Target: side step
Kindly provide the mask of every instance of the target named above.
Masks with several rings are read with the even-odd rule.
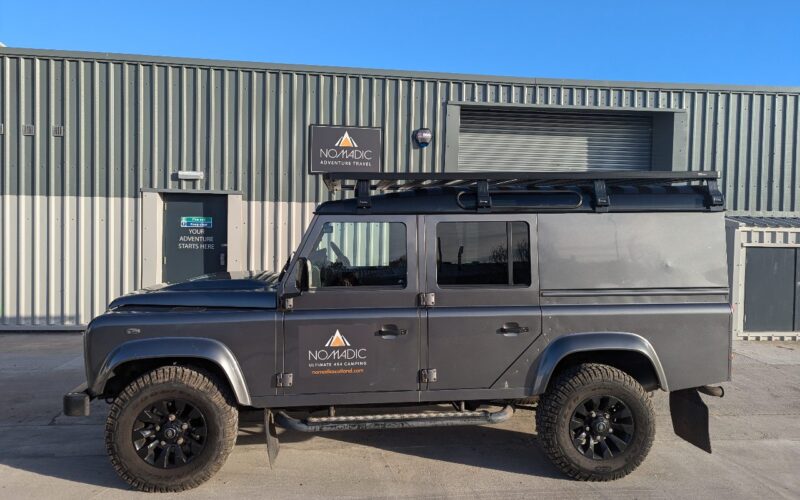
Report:
[[[275,423],[285,428],[302,432],[319,432],[359,430],[435,427],[492,424],[500,423],[509,419],[514,413],[513,406],[507,405],[501,410],[495,412],[485,411],[460,411],[386,414],[351,416],[312,417],[302,420],[291,417],[284,411],[279,411],[274,414]]]

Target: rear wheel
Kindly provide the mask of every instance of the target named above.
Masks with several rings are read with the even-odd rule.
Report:
[[[180,491],[196,487],[210,478],[222,466],[235,443],[238,427],[238,413],[226,388],[202,373],[185,367],[170,366],[157,369],[140,377],[125,388],[112,404],[106,424],[106,446],[113,466],[122,479],[140,491]]]
[[[575,479],[589,481],[606,481],[621,478],[633,471],[645,458],[652,444],[655,432],[654,411],[648,394],[630,375],[610,366],[599,364],[582,364],[569,369],[559,376],[550,389],[540,399],[536,414],[536,421],[538,437],[547,456],[566,474]]]

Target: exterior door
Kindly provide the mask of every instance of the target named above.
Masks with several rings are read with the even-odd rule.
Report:
[[[293,310],[284,314],[284,372],[293,374],[293,385],[284,389],[284,394],[347,393],[401,391],[417,391],[422,321],[416,298],[419,288],[416,254],[416,222],[413,216],[388,216],[322,216],[317,218],[299,254],[310,261],[309,289],[293,299]]]
[[[750,332],[785,332],[800,331],[800,250],[792,248],[749,247],[746,251],[744,306],[744,330]]]
[[[434,294],[435,304],[427,309],[428,327],[427,368],[437,370],[437,381],[426,385],[429,391],[460,389],[488,389],[541,334],[541,313],[539,308],[535,215],[444,215],[424,217],[426,256],[425,291]]]
[[[226,256],[227,248],[227,195],[186,194],[165,194],[163,228],[164,239],[162,276],[165,282],[175,282],[202,275],[227,270]]]

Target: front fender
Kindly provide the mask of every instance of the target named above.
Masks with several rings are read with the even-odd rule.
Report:
[[[660,385],[663,390],[668,391],[666,377],[661,363],[652,345],[644,338],[636,334],[624,332],[600,332],[596,333],[583,333],[566,335],[558,338],[546,347],[540,358],[535,378],[533,394],[543,394],[559,362],[567,356],[574,353],[592,351],[608,351],[617,350],[638,352],[648,358],[654,369]]]
[[[239,403],[248,406],[252,403],[245,380],[238,362],[232,352],[222,343],[214,339],[190,337],[160,337],[148,339],[132,340],[119,345],[108,354],[101,366],[94,381],[90,381],[91,385],[90,390],[91,394],[101,394],[107,382],[113,374],[115,369],[124,363],[139,360],[161,358],[194,358],[206,360],[214,363],[223,371]]]

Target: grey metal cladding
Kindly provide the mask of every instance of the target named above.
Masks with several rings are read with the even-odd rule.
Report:
[[[613,213],[601,214],[539,214],[540,281],[542,290],[567,290],[659,288],[664,289],[728,287],[727,277],[724,220],[722,213]]]
[[[741,224],[747,227],[768,228],[800,228],[800,217],[762,217],[740,216],[732,216],[727,219]]]
[[[688,141],[684,156],[688,170],[720,170],[728,209],[741,214],[787,216],[800,212],[800,183],[798,179],[800,89],[784,88],[527,79],[264,64],[2,48],[0,52],[0,123],[5,124],[0,144],[2,194],[136,196],[141,187],[240,190],[247,200],[318,201],[329,199],[319,179],[306,175],[307,129],[311,123],[381,127],[384,131],[384,164],[387,171],[444,171],[447,102],[576,106],[628,109],[685,109],[688,114]],[[421,149],[412,146],[411,130],[424,126],[434,130],[432,146]],[[170,174],[178,170],[202,170],[206,179],[190,183],[172,180]],[[63,138],[45,133],[55,125],[64,125]],[[35,125],[35,135],[22,135],[22,125]]]

